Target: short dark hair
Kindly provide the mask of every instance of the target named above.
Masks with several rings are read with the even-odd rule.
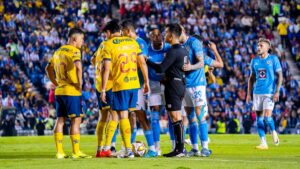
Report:
[[[105,27],[103,29],[104,33],[106,31],[110,31],[111,33],[115,33],[120,32],[121,28],[118,22],[118,20],[114,19],[110,21],[105,25]]]
[[[183,31],[181,27],[178,23],[173,23],[175,24],[169,24],[165,27],[170,29],[168,30],[174,35],[177,37],[180,37],[182,33],[182,31]]]
[[[121,23],[121,25],[122,29],[126,29],[133,30],[134,32],[135,28],[135,25],[133,21],[129,19],[125,19],[127,20],[123,20]]]
[[[68,36],[69,38],[75,34],[84,34],[83,30],[82,30],[79,28],[76,27],[71,29],[70,30],[68,34]]]

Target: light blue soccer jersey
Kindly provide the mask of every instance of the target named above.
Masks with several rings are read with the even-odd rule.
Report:
[[[167,51],[171,48],[170,44],[167,43],[166,42],[161,50],[156,50],[152,48],[151,44],[148,45],[148,56],[150,57],[147,59],[155,63],[160,63],[164,60],[164,56]],[[153,81],[160,81],[162,79],[163,75],[164,74],[156,73],[156,72],[153,68],[149,67],[148,68],[149,79]]]
[[[204,54],[202,42],[200,42],[197,38],[190,36],[186,42],[184,44],[189,53],[189,60],[191,65],[198,63],[197,55],[198,56],[204,56]],[[187,88],[199,86],[204,84],[204,85],[206,84],[206,80],[204,71],[204,67],[199,69],[186,72],[186,86]]]
[[[253,93],[256,94],[274,94],[276,89],[276,72],[282,71],[282,70],[278,57],[275,55],[268,55],[266,58],[262,59],[258,56],[252,59],[251,64],[251,72],[256,74],[255,75],[256,81],[255,81]]]
[[[148,57],[148,46],[146,42],[141,38],[139,37],[136,39],[137,43],[138,43],[143,55],[146,57]],[[139,68],[138,70],[138,74],[141,86],[144,82],[144,79],[142,73],[142,72]]]

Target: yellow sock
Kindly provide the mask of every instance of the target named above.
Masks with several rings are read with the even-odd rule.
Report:
[[[130,124],[129,119],[121,119],[120,122],[120,129],[123,141],[124,141],[125,147],[126,148],[131,148],[131,128]]]
[[[106,137],[105,146],[110,146],[111,144],[112,139],[113,137],[118,124],[116,121],[111,120],[108,124],[107,127],[106,133]]]
[[[80,134],[76,134],[74,135],[70,135],[70,136],[72,143],[73,154],[75,154],[79,153],[80,149]]]
[[[105,134],[106,126],[107,128],[106,122],[98,121],[97,128],[96,126],[96,131],[98,143],[98,148],[99,146],[103,147],[104,143]]]
[[[64,154],[63,145],[62,146],[63,138],[63,133],[54,133],[54,138],[56,147],[57,153]]]

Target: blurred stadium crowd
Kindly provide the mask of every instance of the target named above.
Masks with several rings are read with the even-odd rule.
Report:
[[[215,69],[216,83],[208,82],[207,93],[209,101],[210,124],[211,132],[222,133],[250,133],[255,121],[255,115],[251,110],[251,104],[245,104],[247,83],[250,72],[249,64],[256,52],[256,40],[260,37],[265,37],[271,40],[273,44],[272,53],[279,55],[284,75],[284,83],[280,93],[280,101],[276,105],[274,111],[274,118],[276,122],[276,126],[281,133],[295,133],[300,131],[300,88],[298,82],[291,75],[286,56],[291,55],[300,69],[300,2],[296,0],[192,0],[175,0],[171,1],[157,0],[150,1],[144,0],[113,1],[95,0],[28,0],[22,1],[0,0],[0,89],[0,109],[11,107],[16,108],[16,120],[13,122],[9,120],[9,116],[2,117],[2,129],[8,126],[12,126],[19,132],[27,130],[37,130],[39,134],[44,134],[44,129],[49,130],[53,128],[55,116],[54,99],[54,88],[46,77],[44,69],[49,58],[59,46],[66,43],[66,36],[69,29],[76,26],[82,28],[86,33],[86,40],[82,52],[82,59],[84,67],[83,105],[86,116],[81,127],[87,132],[93,134],[97,123],[98,112],[95,89],[93,80],[95,76],[93,67],[90,63],[91,57],[105,37],[101,31],[102,26],[113,18],[131,18],[136,22],[138,35],[147,41],[148,29],[156,26],[162,29],[165,24],[173,22],[182,23],[191,35],[198,34],[202,37],[203,41],[208,40],[216,42],[220,53],[225,63],[224,69]],[[162,126],[166,126],[167,117],[163,116],[161,121]],[[207,55],[214,57],[207,49]]]

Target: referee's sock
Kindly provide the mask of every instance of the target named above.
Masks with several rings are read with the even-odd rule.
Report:
[[[168,114],[168,123],[169,131],[170,139],[172,143],[172,150],[176,149],[175,148],[175,141],[174,130],[172,122],[170,117]]]
[[[180,121],[175,122],[172,124],[174,129],[174,134],[176,142],[176,146],[175,150],[177,150],[179,152],[183,152],[184,146],[183,130],[183,124],[182,120],[178,120]]]

